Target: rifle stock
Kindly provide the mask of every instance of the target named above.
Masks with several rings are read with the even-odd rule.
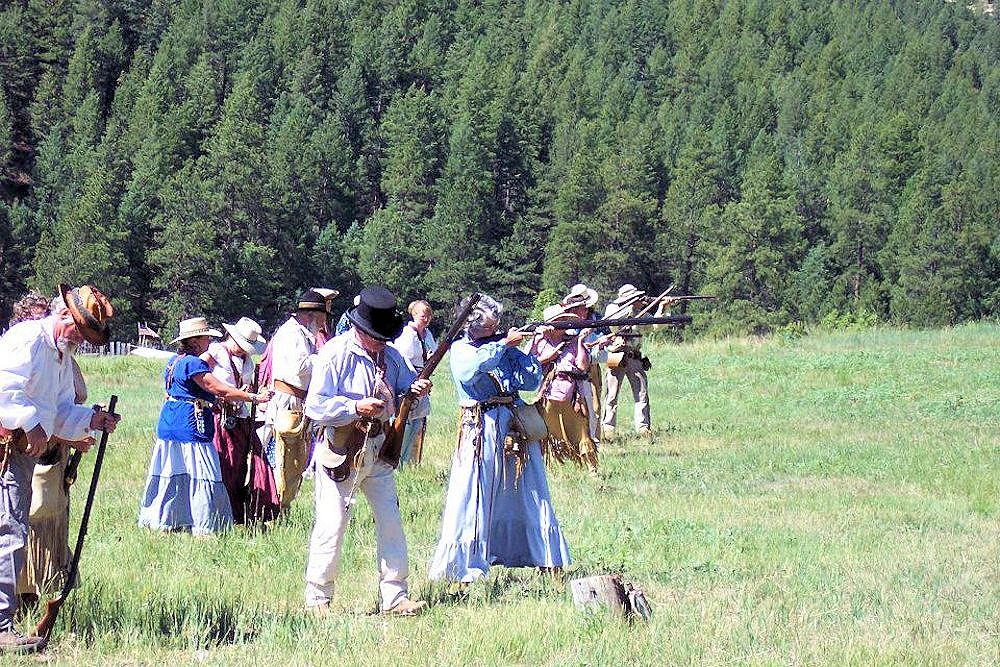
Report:
[[[395,468],[399,467],[403,436],[408,418],[417,397],[408,391],[399,406],[392,424],[386,434],[379,456],[381,460]],[[469,299],[450,328],[442,339],[439,345],[418,374],[416,379],[429,379],[462,329],[480,298],[480,293],[475,293]]]
[[[59,595],[47,603],[45,613],[36,626],[35,634],[47,641],[54,627],[59,611],[71,592],[77,575],[85,537],[87,532],[89,521],[109,434],[106,429],[102,434],[97,453],[87,500],[78,533],[76,546],[66,580]],[[116,395],[112,395],[107,408],[107,413],[114,414],[118,398]]]

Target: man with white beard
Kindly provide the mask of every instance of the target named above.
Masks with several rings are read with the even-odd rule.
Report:
[[[282,509],[287,510],[299,491],[304,470],[308,461],[310,433],[308,421],[303,414],[303,404],[310,381],[316,350],[316,335],[326,325],[329,312],[327,298],[313,290],[308,290],[300,296],[295,313],[278,328],[271,341],[271,387],[275,394],[267,405],[264,425],[261,430],[261,439],[274,472],[278,498]]]
[[[45,644],[41,638],[21,635],[13,625],[17,607],[16,584],[18,572],[24,566],[33,469],[37,459],[53,445],[52,438],[74,443],[77,448],[86,449],[93,442],[89,432],[95,430],[114,431],[119,418],[100,409],[77,405],[72,355],[84,340],[95,345],[105,345],[110,337],[109,321],[114,311],[108,299],[89,284],[77,289],[59,285],[65,306],[43,319],[26,321],[14,326],[0,338],[0,653],[27,653],[41,650]]]

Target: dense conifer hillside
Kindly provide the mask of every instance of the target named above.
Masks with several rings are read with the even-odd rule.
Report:
[[[525,313],[541,291],[584,280],[606,293],[623,283],[720,295],[697,319],[703,328],[753,331],[820,319],[835,311],[925,326],[993,316],[1000,310],[1000,23],[960,2],[785,0],[458,0],[5,0],[0,15],[0,319],[27,284],[49,291],[60,280],[93,281],[114,296],[127,324],[143,318],[171,328],[180,316],[199,313],[215,319],[251,313],[274,325],[300,286],[327,283],[350,295],[364,281],[384,282],[407,298],[425,295],[441,306],[474,287],[497,293]]]

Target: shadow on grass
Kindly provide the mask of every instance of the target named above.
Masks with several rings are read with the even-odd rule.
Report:
[[[86,588],[75,591],[61,611],[54,635],[56,639],[70,632],[85,645],[134,643],[137,639],[166,648],[177,649],[197,649],[251,642],[264,632],[276,626],[309,622],[301,614],[266,608],[235,598],[225,598],[209,595],[207,591],[192,590],[172,596],[158,591],[130,593],[93,582]],[[28,617],[29,624],[45,609],[43,605]]]
[[[428,582],[419,588],[418,595],[432,607],[437,605],[454,606],[493,606],[499,604],[512,603],[525,599],[557,599],[565,595],[568,574],[564,573],[560,576],[530,568],[519,568],[509,569],[501,567],[493,567],[489,578],[465,585],[458,585],[446,582]]]

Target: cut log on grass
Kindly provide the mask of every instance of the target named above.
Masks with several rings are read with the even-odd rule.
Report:
[[[575,579],[570,582],[574,604],[579,610],[589,613],[596,613],[604,610],[613,617],[626,619],[638,616],[649,621],[651,610],[642,590],[634,588],[631,583],[623,583],[618,575],[599,575],[590,577]]]

